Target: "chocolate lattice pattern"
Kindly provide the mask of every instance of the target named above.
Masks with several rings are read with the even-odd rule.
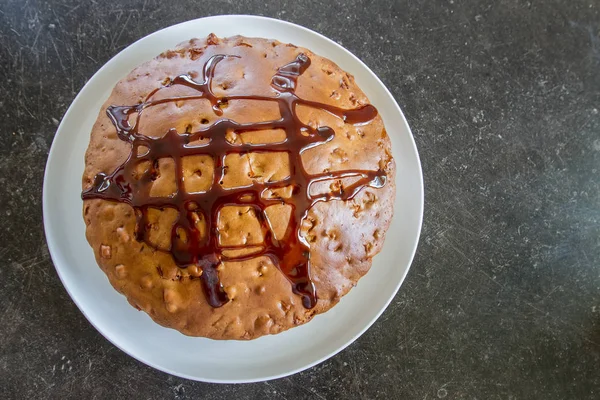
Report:
[[[82,199],[101,199],[126,203],[136,211],[136,239],[156,248],[149,240],[148,210],[171,208],[179,213],[171,229],[170,252],[176,264],[182,268],[195,265],[202,269],[201,282],[208,301],[213,307],[220,307],[229,300],[219,280],[217,268],[222,261],[239,261],[266,255],[291,282],[293,291],[302,297],[303,306],[310,309],[316,305],[317,297],[315,286],[310,277],[310,246],[301,234],[301,224],[311,207],[319,201],[350,200],[365,186],[379,188],[385,185],[387,177],[385,171],[354,170],[309,174],[303,166],[301,155],[306,149],[323,144],[333,139],[335,132],[329,127],[314,128],[301,122],[296,113],[296,105],[303,105],[324,110],[351,124],[370,122],[378,113],[372,104],[348,110],[299,98],[295,92],[298,77],[310,66],[310,59],[304,54],[299,54],[295,60],[279,68],[271,82],[272,88],[277,92],[275,96],[234,95],[225,97],[216,97],[210,88],[216,65],[226,57],[238,57],[220,54],[211,57],[204,66],[203,82],[196,82],[188,75],[180,75],[148,95],[145,102],[132,106],[109,106],[107,111],[120,139],[131,144],[131,151],[126,161],[110,174],[98,173],[92,187],[82,193]],[[181,132],[171,129],[161,138],[152,138],[138,131],[141,116],[150,107],[169,102],[198,99],[209,100],[216,116],[223,116],[221,106],[231,100],[256,100],[277,102],[281,117],[277,120],[249,123],[240,123],[221,117],[210,126],[194,132]],[[286,152],[290,158],[290,173],[288,177],[274,182],[256,182],[242,187],[226,188],[221,185],[225,172],[225,157],[230,154],[246,154],[251,151],[261,153]],[[217,224],[220,210],[226,206],[247,206],[253,209],[260,224],[264,239],[259,251],[240,257],[226,257],[223,250],[241,249],[247,246],[220,246]],[[185,192],[182,157],[198,155],[210,156],[214,161],[215,171],[210,189],[205,192]],[[173,158],[175,166],[176,192],[168,197],[150,197],[152,182],[156,179],[158,162],[162,158]],[[253,143],[233,144],[226,139],[226,133],[239,133],[266,129],[281,129],[285,131],[286,139],[275,143]],[[272,232],[265,210],[269,205],[288,204],[293,208],[283,239],[278,240]],[[311,185],[317,182],[344,178],[356,178],[355,182],[325,194],[311,195]],[[184,85],[197,91],[197,95],[152,100],[153,96],[164,87]],[[288,199],[270,196],[266,193],[292,186],[292,196]],[[142,162],[150,166],[140,175],[134,169]],[[207,234],[202,234],[200,227],[205,224]],[[130,124],[131,117],[135,117],[135,125]]]

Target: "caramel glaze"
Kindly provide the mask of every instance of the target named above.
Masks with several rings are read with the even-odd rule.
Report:
[[[109,106],[107,111],[120,139],[131,144],[131,151],[126,161],[110,174],[99,173],[95,178],[92,187],[82,193],[82,199],[100,199],[125,203],[135,209],[136,219],[135,237],[150,245],[148,215],[149,208],[164,209],[169,207],[178,211],[178,217],[171,230],[170,252],[176,264],[183,269],[194,264],[202,269],[201,280],[208,303],[214,307],[219,307],[230,301],[219,280],[217,268],[223,261],[240,261],[261,256],[267,256],[291,282],[293,292],[301,296],[304,308],[313,308],[317,302],[317,294],[311,275],[309,244],[301,234],[301,225],[311,207],[318,202],[334,200],[350,200],[364,187],[383,187],[387,178],[385,171],[354,170],[309,174],[303,166],[301,155],[307,149],[333,140],[335,133],[330,127],[313,128],[301,122],[294,109],[300,104],[324,110],[351,124],[370,122],[378,113],[372,104],[349,110],[302,99],[295,94],[297,79],[310,65],[310,58],[300,53],[295,60],[281,67],[272,79],[271,86],[277,92],[274,97],[245,95],[237,95],[219,98],[210,90],[216,64],[227,57],[237,57],[219,54],[210,58],[205,65],[203,82],[196,82],[188,75],[180,75],[162,87],[151,92],[143,103],[132,106]],[[255,100],[278,102],[281,118],[271,121],[248,123],[240,123],[222,117],[209,127],[193,132],[181,132],[171,129],[161,138],[149,137],[138,131],[140,117],[146,109],[159,104],[190,99],[208,99],[216,115],[222,115],[221,105],[230,100]],[[290,176],[277,182],[255,182],[245,187],[225,188],[221,185],[225,171],[225,156],[232,153],[243,154],[250,152],[287,152],[290,158]],[[251,206],[260,223],[264,239],[260,251],[247,256],[229,258],[223,255],[222,250],[239,249],[245,246],[220,246],[217,224],[220,210],[225,206],[241,206]],[[211,188],[205,192],[189,193],[184,190],[182,158],[194,155],[207,155],[213,158],[216,167]],[[158,173],[158,159],[167,157],[174,159],[177,191],[169,197],[150,197],[150,189]],[[281,142],[264,144],[234,144],[226,140],[226,132],[238,133],[266,129],[284,129],[287,138]],[[277,240],[270,227],[264,208],[275,204],[289,204],[293,209],[283,240]],[[311,195],[311,185],[316,182],[349,177],[359,178],[353,184],[330,193]],[[150,100],[160,89],[174,85],[184,85],[197,91],[198,95]],[[265,195],[267,191],[292,185],[291,199],[274,198]],[[134,170],[140,162],[149,162],[150,166],[139,176]],[[130,117],[136,113],[135,125],[130,125]],[[206,224],[206,234],[202,236],[200,226]],[[189,144],[202,139],[206,141],[198,145]]]

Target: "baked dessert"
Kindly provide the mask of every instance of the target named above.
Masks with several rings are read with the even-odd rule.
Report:
[[[205,39],[192,39],[136,68],[116,85],[97,118],[85,158],[82,199],[87,239],[110,282],[135,307],[148,313],[155,322],[188,335],[220,339],[250,339],[280,332],[303,323],[334,306],[370,268],[373,256],[380,251],[393,212],[395,168],[389,141],[381,118],[351,76],[331,61],[302,48],[272,40],[241,37],[219,38],[212,34]]]

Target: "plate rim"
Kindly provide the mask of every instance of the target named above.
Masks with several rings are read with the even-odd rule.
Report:
[[[55,269],[63,286],[76,306],[86,319],[106,340],[129,356],[142,363],[163,372],[186,379],[210,383],[250,383],[267,381],[286,377],[308,369],[323,362],[339,353],[353,343],[368,330],[383,313],[397,294],[405,279],[413,263],[420,239],[422,229],[424,208],[424,182],[421,162],[413,133],[403,112],[395,98],[387,87],[375,73],[358,57],[340,44],[320,33],[300,25],[281,19],[249,14],[221,14],[192,19],[162,28],[138,39],[121,50],[104,63],[90,78],[79,91],[64,114],[52,140],[52,144],[49,150],[44,172],[42,194],[42,207],[44,231],[47,246]],[[57,240],[50,235],[49,228],[49,189],[47,185],[50,167],[57,155],[57,149],[56,140],[64,129],[63,125],[73,111],[75,105],[86,90],[93,82],[93,78],[112,65],[122,53],[143,41],[147,41],[167,30],[175,29],[185,24],[212,19],[229,19],[232,18],[265,21],[282,24],[292,29],[297,29],[316,36],[346,53],[362,68],[378,82],[386,95],[393,100],[393,105],[402,118],[403,122],[408,133],[412,149],[416,157],[416,164],[419,177],[417,190],[420,201],[418,205],[418,228],[411,244],[412,249],[407,267],[385,304],[362,329],[345,343],[333,351],[303,366],[281,373],[260,378],[240,379],[205,379],[176,371],[164,367],[133,353],[108,337],[104,332],[87,314],[77,297],[73,295],[56,263],[60,251],[57,244]]]

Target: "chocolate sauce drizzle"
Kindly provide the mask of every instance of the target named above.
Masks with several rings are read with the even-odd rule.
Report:
[[[132,106],[109,106],[107,111],[120,139],[131,144],[131,151],[126,161],[110,174],[98,173],[90,189],[83,191],[82,199],[101,199],[125,203],[134,209],[136,217],[135,239],[156,248],[149,240],[148,210],[171,208],[178,212],[177,221],[172,225],[170,252],[176,264],[182,268],[194,265],[202,268],[201,281],[209,305],[219,307],[230,301],[219,280],[217,268],[223,261],[240,261],[261,256],[267,256],[291,282],[293,291],[301,296],[304,307],[313,308],[317,301],[317,292],[309,274],[311,269],[309,245],[301,233],[301,225],[311,207],[319,201],[350,200],[365,186],[378,188],[385,185],[387,177],[384,171],[354,170],[309,174],[303,166],[301,154],[306,150],[332,140],[336,133],[329,127],[313,128],[301,122],[294,111],[299,104],[324,110],[351,124],[370,122],[378,113],[372,104],[348,110],[299,98],[295,92],[298,77],[310,66],[310,59],[302,53],[293,61],[281,67],[272,79],[271,86],[277,92],[275,96],[234,95],[218,98],[210,88],[216,65],[227,57],[238,57],[219,54],[212,57],[205,64],[203,82],[196,82],[188,75],[180,75],[148,95],[145,102]],[[152,138],[138,131],[141,116],[146,109],[159,104],[192,99],[205,99],[211,102],[215,115],[222,116],[221,106],[231,100],[256,100],[277,102],[282,117],[272,121],[249,123],[239,123],[227,118],[220,118],[210,126],[194,132],[181,132],[171,129],[161,138]],[[225,188],[221,185],[225,172],[225,157],[229,154],[246,154],[250,152],[287,152],[290,158],[290,176],[275,182],[256,182],[244,187]],[[226,257],[221,251],[244,248],[248,246],[220,246],[217,224],[220,210],[225,206],[241,206],[251,206],[260,223],[264,240],[259,252],[240,257]],[[208,191],[191,193],[185,191],[182,158],[193,155],[209,155],[214,161],[213,183]],[[172,158],[175,164],[176,192],[168,197],[152,197],[149,192],[158,173],[158,161],[162,158]],[[267,129],[284,129],[287,138],[281,142],[262,144],[235,144],[226,140],[226,132],[239,133]],[[266,207],[276,204],[288,204],[293,208],[284,238],[278,241],[272,232],[265,211]],[[318,182],[349,177],[358,178],[353,184],[325,194],[311,195],[311,185]],[[151,100],[160,89],[175,85],[184,85],[197,91],[197,95]],[[292,185],[291,199],[275,198],[266,195],[268,190],[284,188]],[[141,175],[136,173],[136,166],[143,162],[150,165]],[[203,219],[206,225],[206,234],[202,235],[199,227]],[[131,114],[137,114],[134,125],[129,124]],[[190,144],[201,139],[209,140],[200,144]]]

